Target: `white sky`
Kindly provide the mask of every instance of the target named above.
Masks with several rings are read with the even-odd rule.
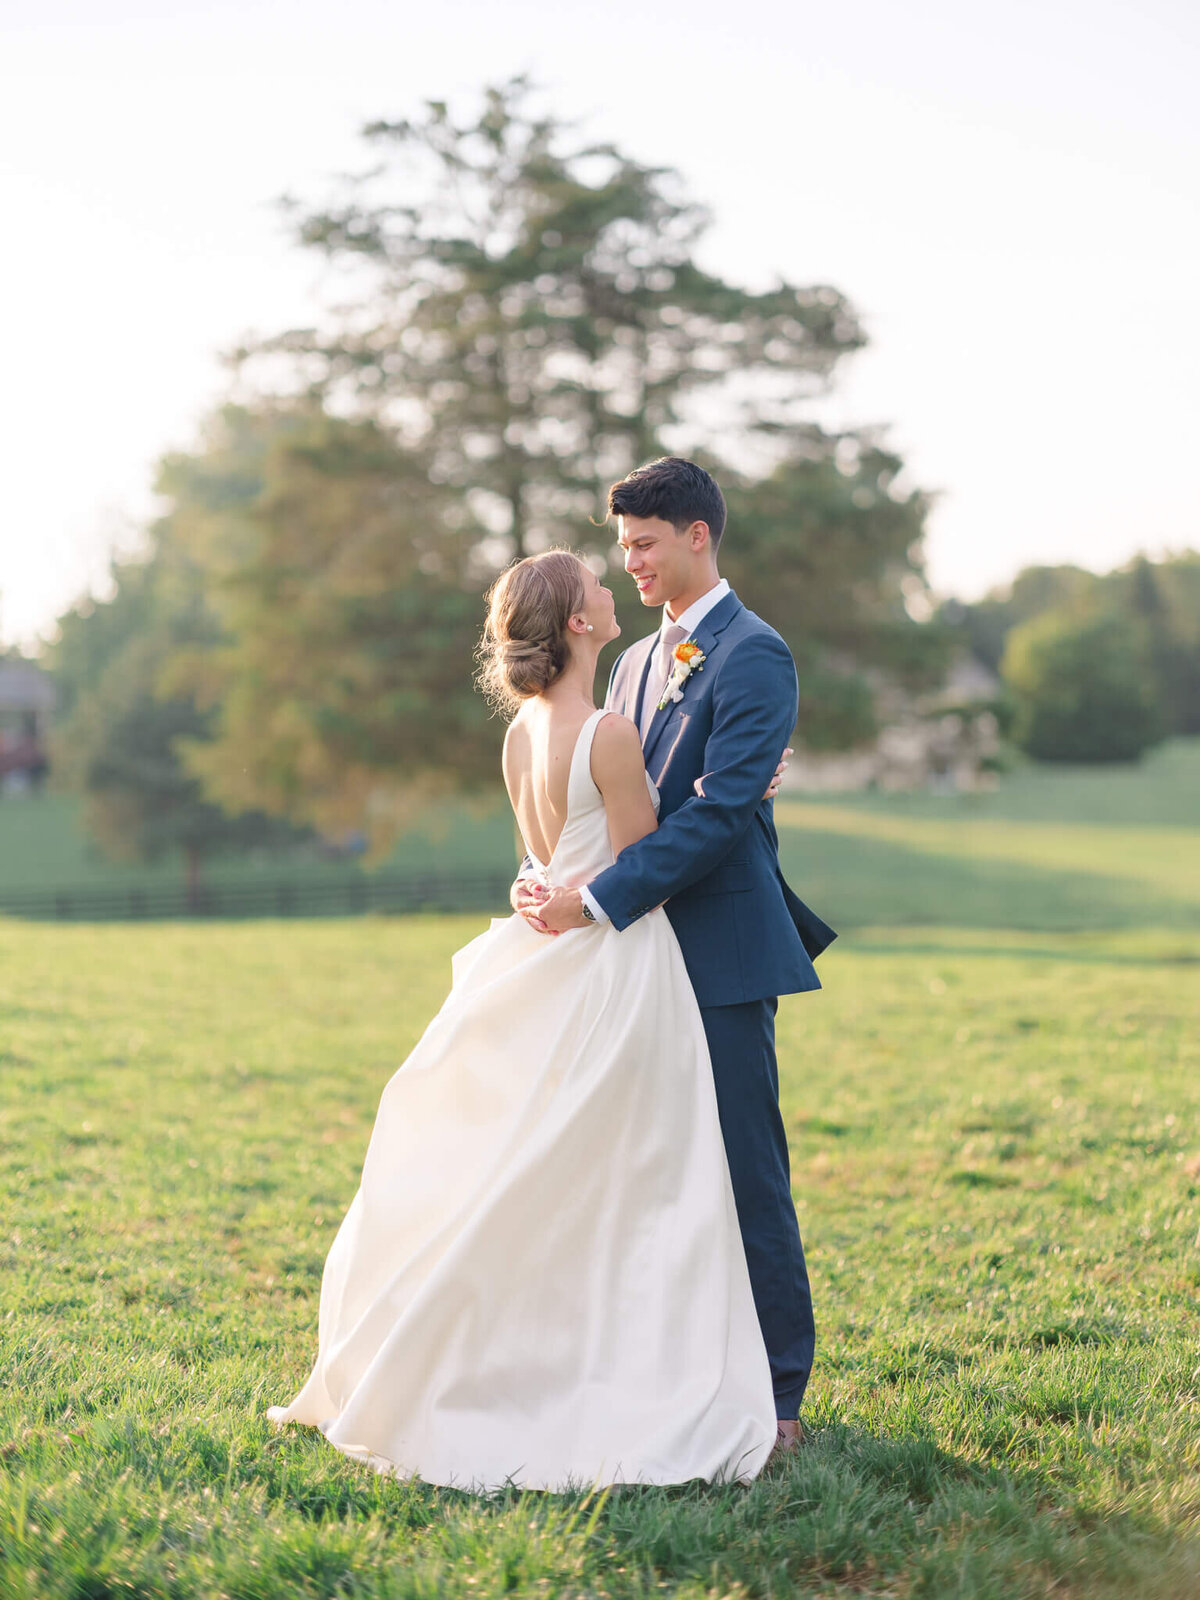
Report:
[[[459,98],[523,69],[545,86],[547,103],[650,163],[675,165],[715,215],[704,264],[756,284],[775,275],[842,288],[862,312],[873,346],[845,367],[830,421],[885,423],[917,482],[941,492],[926,545],[935,589],[972,598],[1031,561],[1074,561],[1102,571],[1141,549],[1200,547],[1195,466],[1200,424],[1200,9],[1190,0],[1007,0],[1003,6],[960,0],[636,0],[584,7],[569,0],[339,0],[0,0],[0,198],[8,234],[0,265],[4,369],[0,423],[6,466],[0,541],[0,640],[32,643],[75,596],[102,579],[108,551],[148,513],[154,459],[193,440],[198,419],[224,390],[218,352],[247,330],[272,331],[309,316],[320,264],[291,244],[272,203],[285,190],[316,199],[330,174],[367,164],[356,133],[364,120],[415,113],[422,98]]]

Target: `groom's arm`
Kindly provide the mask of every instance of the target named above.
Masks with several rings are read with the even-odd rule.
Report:
[[[706,745],[702,791],[660,822],[659,829],[623,851],[616,863],[587,884],[590,897],[619,930],[625,928],[643,914],[703,878],[717,866],[748,827],[774,775],[779,756],[796,722],[799,689],[791,656],[782,640],[772,634],[754,634],[735,645],[713,681],[713,723]],[[578,891],[557,891],[548,903],[550,927],[579,926]]]

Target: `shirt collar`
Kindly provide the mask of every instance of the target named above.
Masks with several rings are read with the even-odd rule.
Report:
[[[681,627],[685,630],[685,636],[690,635],[705,617],[730,591],[730,586],[727,580],[719,579],[717,583],[682,613],[673,624],[664,606],[660,631],[664,631],[668,627],[673,625]]]

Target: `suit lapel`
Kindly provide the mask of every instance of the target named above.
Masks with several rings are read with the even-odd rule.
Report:
[[[623,712],[640,728],[642,705],[655,644],[659,636],[657,631],[630,648],[630,665],[625,687]],[[638,652],[643,653],[640,663],[636,658]]]
[[[701,621],[688,637],[698,643],[705,657],[705,667],[719,645],[720,636],[743,606],[731,590]],[[655,712],[643,745],[644,757],[648,765],[667,725],[671,722],[677,707],[686,707],[689,694],[696,693],[696,686],[690,679],[685,681],[682,702],[668,701],[664,708]],[[651,649],[641,675],[643,692],[653,650]],[[643,698],[639,694],[639,710]]]

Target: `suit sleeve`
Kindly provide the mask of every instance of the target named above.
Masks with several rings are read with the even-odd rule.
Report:
[[[657,831],[630,845],[613,864],[590,882],[589,890],[617,928],[622,930],[646,912],[705,877],[721,862],[752,822],[794,726],[798,709],[798,686],[794,664],[786,645],[776,634],[753,634],[735,644],[712,684],[713,722],[704,753],[703,796],[695,795],[662,821]]]

